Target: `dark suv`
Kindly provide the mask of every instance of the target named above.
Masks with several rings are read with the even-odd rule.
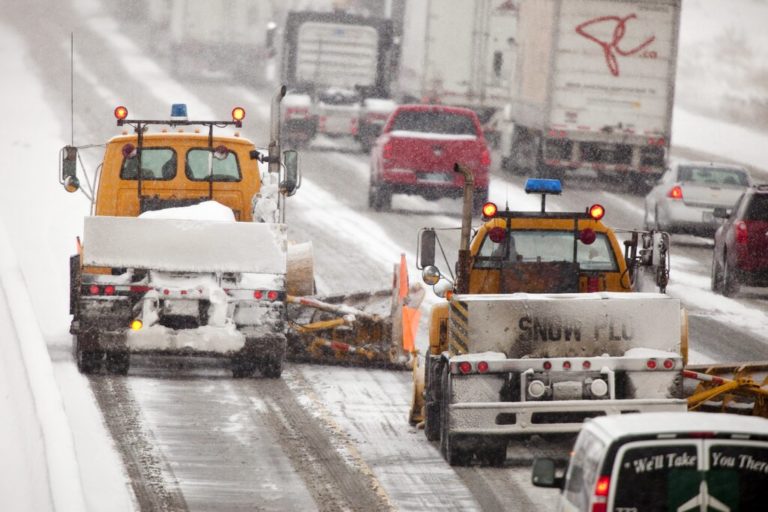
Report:
[[[716,231],[712,266],[711,281],[712,290],[727,296],[735,296],[742,284],[749,286],[768,286],[768,184],[762,184],[748,188],[736,203],[729,217],[724,209],[716,208],[714,216],[727,219]]]

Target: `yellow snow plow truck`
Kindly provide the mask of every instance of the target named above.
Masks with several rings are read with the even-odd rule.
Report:
[[[505,460],[508,440],[525,435],[577,432],[586,418],[609,414],[652,411],[686,411],[690,405],[683,385],[687,355],[687,318],[679,300],[664,294],[669,274],[669,236],[659,232],[627,231],[623,249],[615,231],[600,222],[605,208],[596,204],[581,212],[550,212],[545,207],[546,194],[561,194],[560,181],[533,179],[526,181],[526,192],[542,194],[541,212],[500,211],[490,202],[483,207],[483,222],[471,238],[471,175],[458,165],[456,171],[465,173],[465,204],[455,277],[447,278],[435,265],[436,232],[431,229],[421,230],[418,257],[423,279],[445,301],[432,307],[429,328],[429,347],[422,364],[414,368],[414,390],[410,422],[422,425],[429,440],[439,441],[441,452],[451,465],[467,465],[475,456],[482,464],[501,465]]]
[[[61,152],[59,180],[68,192],[82,191],[91,201],[91,215],[85,218],[82,243],[70,261],[70,308],[74,355],[80,372],[128,373],[131,354],[213,356],[225,362],[235,377],[248,377],[258,372],[265,377],[280,377],[286,356],[401,364],[406,357],[394,342],[393,315],[403,300],[395,294],[359,296],[328,301],[304,297],[315,292],[311,243],[289,244],[284,220],[286,197],[293,195],[300,185],[296,151],[280,152],[279,108],[286,89],[282,86],[272,99],[271,139],[266,152],[235,131],[242,126],[245,110],[233,108],[231,120],[188,121],[185,104],[173,105],[170,120],[131,119],[125,106],[114,109],[118,126],[133,128],[109,140],[95,176],[82,170],[86,186],[81,187],[77,167],[84,168],[78,146],[65,146]],[[323,308],[323,315],[305,315],[303,311]],[[391,302],[391,308],[382,312],[381,302]],[[316,340],[329,339],[327,347]],[[233,132],[220,135],[222,128]]]

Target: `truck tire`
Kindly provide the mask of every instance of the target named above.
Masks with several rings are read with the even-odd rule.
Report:
[[[73,336],[74,350],[74,357],[79,372],[83,374],[92,374],[100,371],[104,354],[103,351],[97,349],[92,334],[81,333]]]
[[[717,261],[716,255],[713,250],[713,255],[711,273],[711,290],[717,293],[723,293],[723,274]]]
[[[723,284],[723,295],[727,297],[734,297],[739,291],[740,287],[740,283],[737,276],[729,264],[727,258],[727,253],[724,257]]]
[[[432,441],[440,441],[440,436],[441,404],[439,390],[437,389],[441,375],[440,370],[441,366],[428,354],[425,360],[425,382],[424,393],[425,397],[424,414],[424,430],[427,440]]]
[[[387,211],[391,210],[392,191],[390,187],[385,184],[379,183],[375,183],[371,177],[371,182],[369,186],[369,206],[373,208],[376,211]]]
[[[502,467],[506,461],[507,449],[507,443],[506,439],[501,439],[497,440],[485,440],[482,448],[477,451],[477,456],[480,461],[481,465],[485,465],[493,467]]]
[[[246,356],[240,355],[232,358],[231,365],[232,375],[236,379],[252,377],[256,369],[256,362],[253,358]]]
[[[449,394],[448,390],[449,378],[449,373],[448,365],[444,365],[441,378],[442,400],[442,405],[440,409],[440,450],[445,460],[452,466],[466,466],[470,464],[473,455],[472,451],[466,450],[456,445],[456,440],[455,435],[449,433],[448,416],[448,410]]]
[[[106,352],[105,367],[107,372],[116,375],[127,375],[130,365],[130,356],[129,352],[115,351],[115,352]]]
[[[267,378],[280,378],[282,371],[283,367],[283,363],[282,359],[276,358],[271,358],[262,362],[261,367],[261,371],[263,376]]]

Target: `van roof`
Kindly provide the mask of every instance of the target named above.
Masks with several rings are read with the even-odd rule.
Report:
[[[763,418],[724,413],[679,412],[649,412],[597,417],[588,421],[584,427],[607,439],[614,440],[622,437],[661,434],[705,432],[761,435],[768,436],[768,420]]]

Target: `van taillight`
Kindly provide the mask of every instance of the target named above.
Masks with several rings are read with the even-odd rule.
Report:
[[[603,475],[599,477],[595,486],[594,497],[594,502],[592,508],[592,512],[607,512],[607,500],[610,489],[610,476]]]
[[[490,151],[489,153],[488,147],[484,148],[482,154],[481,153],[480,164],[483,166],[490,166],[491,162]]]
[[[599,276],[588,276],[587,279],[587,292],[598,292],[599,290]]]
[[[734,224],[735,230],[735,237],[736,243],[743,244],[747,244],[747,235],[748,235],[746,222],[742,221],[739,221]]]

